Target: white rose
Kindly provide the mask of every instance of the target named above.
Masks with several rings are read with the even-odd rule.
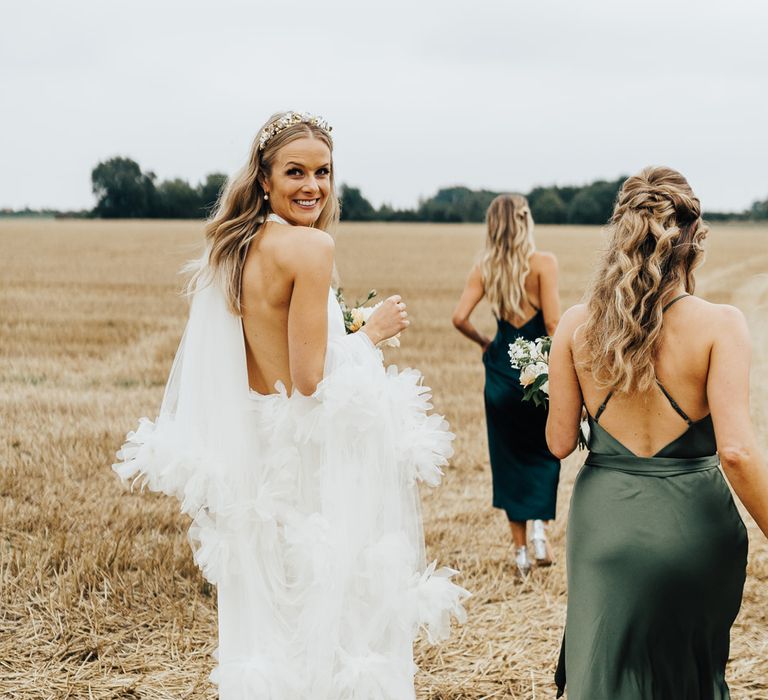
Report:
[[[364,310],[358,307],[351,310],[352,322],[350,328],[349,327],[350,332],[356,332],[362,327],[366,320]]]
[[[523,387],[527,387],[534,382],[537,376],[536,368],[535,364],[530,364],[525,366],[522,370],[520,374],[520,383]]]

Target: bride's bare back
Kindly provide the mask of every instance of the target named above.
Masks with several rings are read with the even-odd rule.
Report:
[[[334,243],[329,235],[316,229],[266,222],[251,243],[242,271],[241,300],[249,383],[251,389],[261,394],[274,393],[275,382],[282,381],[290,394],[296,382],[301,393],[311,393],[322,375],[327,333],[327,303],[332,266]],[[294,328],[295,342],[291,343],[290,328]]]
[[[315,135],[292,139],[277,150],[259,183],[264,190],[264,199],[273,213],[251,241],[243,266],[240,285],[240,305],[242,313],[249,385],[255,391],[262,394],[274,393],[276,381],[282,382],[290,394],[295,389],[306,395],[312,394],[323,376],[328,332],[328,300],[333,268],[334,242],[330,235],[315,226],[322,225],[321,213],[332,195],[331,154],[328,141]],[[386,300],[368,321],[363,331],[375,344],[400,332],[408,325],[406,307],[398,295]]]

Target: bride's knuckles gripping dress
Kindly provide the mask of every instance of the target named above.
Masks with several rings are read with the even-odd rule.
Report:
[[[430,395],[417,371],[383,367],[381,354],[363,333],[346,334],[340,308],[331,290],[328,297],[328,339],[324,377],[313,396],[289,395],[279,383],[275,394],[263,395],[249,390],[241,319],[230,313],[218,285],[200,285],[193,297],[188,324],[176,357],[157,422],[142,419],[119,453],[115,469],[121,477],[179,498],[182,510],[194,519],[189,533],[196,562],[218,591],[219,641],[218,664],[212,675],[222,699],[404,700],[414,698],[412,641],[422,628],[432,642],[447,636],[452,615],[463,621],[462,601],[469,594],[450,580],[455,571],[425,565],[417,482],[438,485],[454,439],[441,415],[430,414]]]

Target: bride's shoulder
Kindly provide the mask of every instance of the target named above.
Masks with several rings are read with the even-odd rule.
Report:
[[[326,232],[320,229],[301,226],[289,226],[287,232],[281,239],[278,248],[278,259],[284,266],[292,268],[314,266],[326,267],[330,261],[332,263],[335,248],[334,239]]]
[[[334,245],[334,240],[330,234],[321,229],[311,227],[294,225],[283,225],[286,230],[284,237],[282,237],[287,247],[310,246],[318,249],[329,248],[333,249]]]

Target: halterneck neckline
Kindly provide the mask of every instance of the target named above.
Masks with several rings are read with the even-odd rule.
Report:
[[[273,212],[271,212],[266,216],[265,221],[268,222],[274,222],[286,225],[290,225],[289,222]]]

